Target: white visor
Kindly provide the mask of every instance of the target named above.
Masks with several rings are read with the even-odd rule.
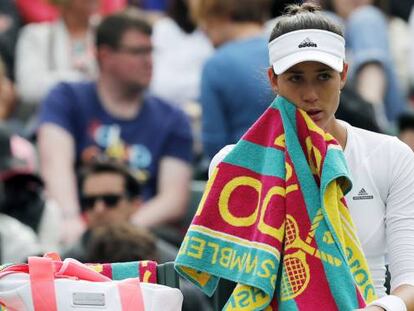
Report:
[[[289,32],[275,39],[269,43],[269,56],[270,62],[276,74],[281,74],[291,67],[299,63],[306,61],[315,61],[323,63],[341,73],[343,69],[343,64],[345,57],[345,41],[343,37],[332,32],[318,29],[306,29]]]

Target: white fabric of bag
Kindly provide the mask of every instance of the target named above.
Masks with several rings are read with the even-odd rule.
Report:
[[[117,283],[123,281],[99,282],[94,282],[65,278],[60,279],[55,279],[55,286],[57,306],[59,311],[122,311],[120,298],[118,290]],[[42,311],[40,310],[34,310],[31,292],[30,279],[27,273],[14,272],[3,276],[0,280],[0,300],[7,305],[7,311]],[[181,290],[158,284],[144,283],[140,283],[142,293],[144,302],[145,311],[179,311],[182,307],[183,298]]]

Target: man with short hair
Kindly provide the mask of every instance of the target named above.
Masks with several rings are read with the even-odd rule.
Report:
[[[89,228],[95,228],[99,226],[117,223],[128,222],[134,213],[138,210],[142,203],[141,196],[141,188],[138,182],[130,173],[126,168],[115,162],[98,162],[90,165],[81,172],[79,180],[79,197],[81,209],[84,215]]]
[[[75,165],[88,162],[103,155],[126,162],[143,185],[143,204],[133,217],[135,224],[147,227],[153,227],[179,220],[185,212],[189,196],[188,190],[191,177],[192,138],[189,123],[183,112],[160,100],[146,93],[152,74],[152,62],[151,25],[136,11],[130,9],[104,18],[97,30],[96,40],[97,56],[100,72],[97,82],[69,83],[58,84],[49,94],[41,107],[38,140],[42,172],[48,190],[62,208],[66,221],[66,237],[69,242],[76,236],[75,227],[79,227],[79,207],[76,190]]]
[[[71,257],[83,261],[88,261],[88,247],[91,237],[96,230],[102,230],[99,228],[112,226],[116,227],[121,226],[126,226],[130,222],[132,217],[139,209],[142,205],[141,192],[141,187],[137,179],[131,173],[127,167],[116,161],[106,160],[93,161],[81,169],[78,180],[79,204],[81,208],[82,214],[86,222],[87,230],[83,235],[80,240],[65,253],[63,257]],[[142,254],[141,260],[148,259],[155,260],[162,262],[174,260],[177,250],[176,248],[163,241],[152,236],[149,231],[144,228],[135,227],[134,235],[141,236],[134,244],[135,249],[130,250],[131,255]],[[152,247],[152,252],[145,251]]]
[[[80,171],[78,183],[80,205],[88,228],[79,241],[63,255],[64,259],[70,257],[85,262],[118,262],[142,260],[155,260],[159,263],[173,261],[177,255],[178,249],[160,238],[156,238],[145,228],[139,226],[131,227],[128,223],[133,215],[142,208],[141,187],[134,175],[123,164],[105,159],[91,162]],[[183,310],[210,310],[210,306],[204,295],[197,289],[186,281],[180,280],[180,287],[184,296]]]

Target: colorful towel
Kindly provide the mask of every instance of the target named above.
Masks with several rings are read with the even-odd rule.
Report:
[[[128,278],[132,278],[139,277],[141,282],[148,283],[157,283],[157,263],[154,261],[135,261],[133,262],[112,263],[102,264],[87,264],[88,267],[113,280],[122,280]]]
[[[197,285],[208,295],[213,295],[220,277],[239,282],[223,310],[321,310],[351,310],[362,307],[376,298],[368,267],[344,198],[344,193],[350,190],[351,185],[342,149],[331,135],[318,128],[307,114],[279,96],[214,170],[195,216],[178,254],[175,267],[180,274]]]
[[[125,262],[117,263],[106,263],[102,264],[94,263],[87,263],[86,265],[91,269],[107,277],[112,280],[122,280],[128,278],[132,278],[139,277],[141,282],[148,283],[157,283],[157,262],[153,261],[146,260],[142,261]],[[16,265],[10,264],[0,266],[0,272],[9,269],[16,271],[28,272],[28,268],[27,264],[20,264]],[[60,258],[57,260],[60,261]]]

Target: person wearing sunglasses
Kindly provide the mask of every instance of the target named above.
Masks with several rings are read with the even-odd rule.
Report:
[[[115,163],[107,162],[98,162],[85,168],[80,177],[79,190],[80,206],[89,228],[93,228],[104,224],[129,221],[130,217],[137,211],[141,204],[141,188],[137,180],[122,166]]]
[[[147,228],[131,223],[132,215],[142,206],[141,191],[141,185],[128,168],[118,162],[105,158],[93,162],[81,169],[78,176],[79,202],[86,223],[87,229],[79,241],[63,254],[63,258],[74,258],[83,262],[119,262],[139,260],[155,260],[159,263],[175,260],[178,249],[164,240],[156,236]],[[184,297],[183,311],[195,310],[204,311],[210,310],[208,302],[203,294],[188,283],[182,280],[181,287]]]
[[[86,230],[80,239],[68,250],[63,255],[64,258],[70,257],[82,261],[86,260],[86,252],[90,241],[94,231],[110,225],[122,225],[126,223],[130,223],[132,216],[142,206],[141,189],[141,185],[127,167],[113,160],[107,159],[101,159],[84,166],[79,170],[78,179],[79,202],[84,220],[86,224]],[[146,232],[141,240],[143,248],[147,248],[148,241],[152,239],[152,242],[157,250],[157,259],[161,262],[173,260],[176,253],[177,249],[164,241],[156,238],[145,228],[139,228],[142,232]],[[152,238],[148,240],[147,236],[151,236]]]
[[[75,169],[102,156],[116,159],[128,165],[142,184],[142,205],[134,216],[134,224],[148,228],[163,227],[171,227],[185,215],[189,199],[189,191],[192,172],[192,135],[189,121],[184,112],[173,106],[168,102],[154,96],[147,91],[151,80],[153,64],[152,57],[151,27],[145,15],[133,9],[128,9],[105,17],[99,25],[96,32],[96,52],[100,70],[97,82],[63,82],[55,86],[42,103],[37,130],[41,172],[44,179],[47,191],[60,207],[64,215],[63,242],[67,245],[77,239],[82,231],[79,213],[80,209],[76,189]],[[182,239],[181,232],[174,227],[175,231]],[[125,197],[119,203],[125,202]]]

